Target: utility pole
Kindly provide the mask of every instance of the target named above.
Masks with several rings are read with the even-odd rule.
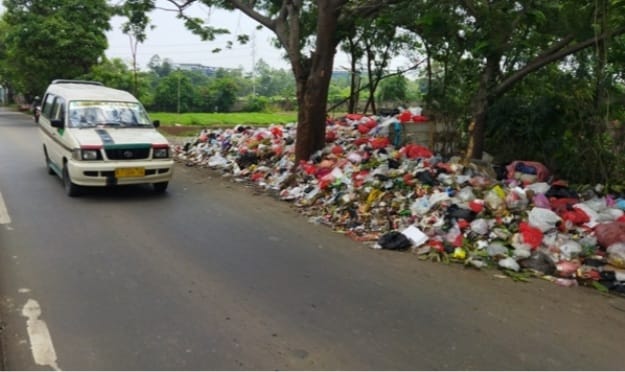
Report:
[[[177,88],[177,111],[178,117],[180,114],[180,101],[181,77],[181,73],[179,68],[177,72],[178,77]]]
[[[256,95],[256,57],[255,59],[256,51],[256,45],[255,41],[256,37],[256,33],[255,30],[252,36],[252,79],[253,97],[257,96]]]

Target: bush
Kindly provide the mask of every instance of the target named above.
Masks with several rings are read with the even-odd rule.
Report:
[[[243,112],[266,112],[269,104],[269,100],[267,97],[259,96],[248,96],[245,103],[243,107]]]

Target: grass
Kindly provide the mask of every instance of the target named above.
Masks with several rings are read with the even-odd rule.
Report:
[[[267,126],[271,124],[282,124],[295,122],[298,114],[294,112],[268,113],[180,113],[182,114],[155,112],[150,114],[151,120],[160,120],[162,126],[171,126],[175,125],[204,127],[217,126],[234,126],[240,124],[262,126]]]

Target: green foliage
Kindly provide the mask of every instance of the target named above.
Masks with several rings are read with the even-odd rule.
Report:
[[[380,101],[387,102],[394,102],[398,104],[406,101],[407,97],[407,85],[408,87],[407,79],[402,75],[398,75],[382,80],[379,87],[378,97]]]
[[[108,86],[118,89],[129,91],[131,91],[133,87],[133,76],[127,65],[119,57],[111,60],[106,59],[101,63],[93,66],[90,71],[90,72],[79,77],[82,79],[99,81]]]
[[[196,91],[189,78],[180,72],[175,72],[159,80],[155,90],[153,108],[160,111],[181,112],[189,112],[194,106],[194,101],[196,98]]]
[[[3,20],[6,24],[6,32],[1,37],[6,49],[6,58],[2,59],[2,70],[15,88],[27,95],[41,95],[51,80],[61,78],[75,78],[89,72],[90,68],[102,57],[107,45],[106,32],[110,27],[108,22],[112,12],[105,0],[94,0],[87,2],[80,0],[32,0],[27,2],[18,0],[4,0],[4,6],[6,11],[3,15]]]
[[[223,77],[214,80],[209,86],[209,99],[207,103],[208,104],[209,112],[229,112],[237,99],[238,85],[235,79],[230,77]]]
[[[281,69],[275,69],[270,67],[265,61],[261,59],[256,64],[255,68],[256,80],[255,84],[256,88],[256,94],[269,97],[273,96],[282,95],[286,96],[295,94],[295,83],[293,75],[291,72]]]
[[[243,107],[243,112],[263,112],[268,110],[269,106],[269,98],[264,96],[255,96],[251,95],[246,97],[245,104]]]
[[[593,80],[580,79],[579,74],[583,75],[587,72],[570,73],[551,67],[529,77],[506,96],[496,102],[490,109],[487,136],[487,152],[496,156],[498,162],[504,163],[514,160],[530,159],[542,162],[558,177],[570,180],[576,183],[601,183],[609,185],[622,185],[625,178],[625,128],[619,125],[624,118],[622,111],[616,110],[610,114],[610,126],[606,127],[595,105]]]

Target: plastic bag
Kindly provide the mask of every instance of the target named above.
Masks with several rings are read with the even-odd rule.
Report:
[[[426,195],[415,200],[413,204],[411,205],[410,209],[413,214],[417,216],[422,216],[426,214],[431,208],[431,205],[429,201],[429,197]]]
[[[509,210],[525,210],[528,204],[528,200],[526,195],[524,191],[518,187],[514,187],[516,188],[511,189],[509,193],[506,195],[505,199],[506,205]]]
[[[396,231],[391,231],[381,236],[378,240],[378,243],[382,249],[395,250],[405,250],[411,247],[412,243],[409,238],[400,232]]]
[[[556,269],[555,263],[553,261],[548,255],[540,251],[535,251],[527,258],[519,261],[519,265],[523,268],[530,269],[544,274],[545,275],[552,275],[555,273]]]
[[[530,225],[539,228],[543,232],[550,230],[555,228],[557,223],[561,221],[561,219],[556,213],[552,211],[547,209],[534,207],[530,212],[528,216]]]
[[[598,244],[603,248],[607,248],[617,243],[625,243],[625,223],[621,222],[608,222],[610,223],[598,224],[594,229],[595,235],[597,239]]]
[[[506,269],[512,270],[516,272],[520,271],[520,266],[514,258],[508,257],[498,261],[499,268],[500,267]]]
[[[577,242],[572,240],[568,240],[563,244],[558,247],[564,259],[569,260],[570,260],[579,256],[582,252],[582,245]]]
[[[514,161],[506,167],[508,179],[518,179],[531,180],[533,184],[535,181],[544,182],[549,178],[550,174],[549,170],[542,164],[537,162],[529,161]],[[524,178],[523,175],[532,176],[536,177]]]
[[[545,195],[541,193],[542,194],[536,194],[532,199],[532,201],[535,207],[541,208],[550,209],[551,207],[549,200]]]
[[[487,252],[489,256],[494,257],[504,257],[508,255],[508,249],[503,243],[499,242],[492,242],[487,248]]]
[[[522,239],[524,243],[531,247],[532,249],[536,249],[542,243],[543,237],[543,232],[540,228],[532,226],[525,222],[521,222],[519,226],[519,230],[522,235]]]
[[[486,194],[484,198],[484,201],[487,207],[492,210],[499,210],[504,204],[504,197],[503,197],[494,189],[490,189]]]
[[[489,232],[489,226],[488,222],[484,219],[477,219],[473,221],[472,221],[470,226],[471,230],[472,231],[480,235],[487,235]]]
[[[476,198],[471,187],[465,187],[458,191],[458,192],[456,196],[457,198],[464,202],[468,202],[473,200]]]
[[[429,204],[433,206],[439,203],[440,202],[445,201],[450,199],[449,195],[445,192],[436,192],[432,194],[431,195],[429,199]]]
[[[534,192],[534,194],[545,194],[549,190],[551,186],[548,183],[544,182],[537,182],[526,187],[526,190],[530,190]]]
[[[625,269],[625,243],[617,243],[608,247],[607,251],[608,255],[608,263],[619,268]]]
[[[219,154],[214,155],[208,159],[208,166],[211,167],[223,167],[227,166],[228,162],[228,160]]]

